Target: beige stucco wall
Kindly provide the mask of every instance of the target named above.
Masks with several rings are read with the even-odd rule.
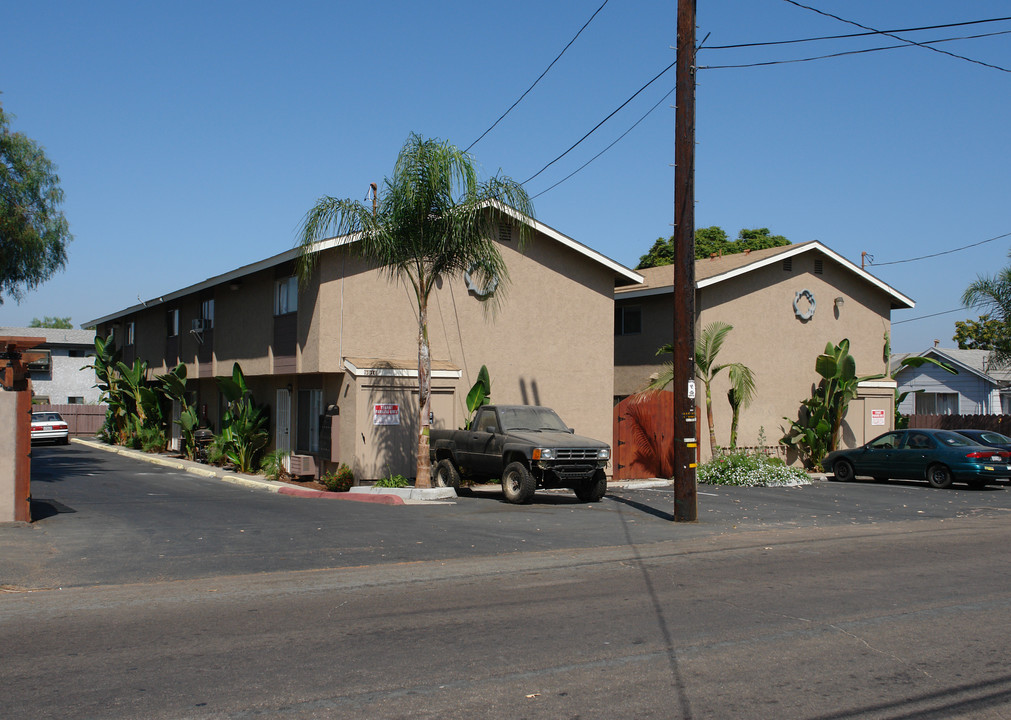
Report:
[[[0,523],[16,521],[15,503],[16,485],[17,439],[16,429],[25,421],[18,417],[17,407],[18,393],[0,390],[0,459]]]
[[[789,424],[783,417],[796,418],[802,400],[808,398],[820,378],[814,370],[815,357],[824,351],[826,343],[849,339],[859,375],[885,373],[884,334],[890,330],[890,295],[823,255],[824,273],[817,276],[813,269],[814,252],[793,258],[793,269],[787,273],[780,261],[699,290],[696,296],[696,339],[707,324],[720,320],[734,326],[718,356],[718,363],[742,362],[752,369],[756,380],[757,400],[741,413],[738,446],[756,445],[762,431],[768,444],[777,444]],[[672,295],[668,294],[624,301],[643,306],[643,334],[629,338],[617,338],[615,367],[616,391],[625,395],[644,385],[664,357],[649,362],[648,353],[673,338]],[[726,370],[719,374],[712,388],[717,445],[728,446],[731,411],[727,398],[729,386]],[[800,320],[792,310],[796,291],[811,290],[816,300],[816,312],[810,320]],[[700,438],[703,459],[710,457],[703,388],[699,382]],[[844,305],[837,312],[833,301],[842,296]],[[853,439],[853,431],[846,428],[843,439]]]

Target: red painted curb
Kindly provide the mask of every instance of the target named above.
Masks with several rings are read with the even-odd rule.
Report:
[[[323,499],[337,499],[388,505],[404,505],[404,499],[397,495],[321,491],[298,487],[285,487],[278,490],[278,494],[307,498]]]

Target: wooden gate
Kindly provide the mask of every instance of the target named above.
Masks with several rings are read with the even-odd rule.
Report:
[[[672,477],[674,464],[674,397],[672,392],[662,391],[648,396],[631,396],[621,401],[614,407],[613,422],[613,480],[624,480]]]

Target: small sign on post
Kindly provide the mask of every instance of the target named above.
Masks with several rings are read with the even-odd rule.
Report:
[[[373,424],[377,426],[382,425],[400,425],[400,419],[399,404],[381,403],[374,404]]]
[[[885,426],[886,422],[886,411],[883,409],[871,409],[871,426]]]

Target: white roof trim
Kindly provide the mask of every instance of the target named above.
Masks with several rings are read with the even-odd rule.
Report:
[[[82,328],[88,329],[133,313],[217,286],[298,258],[302,251],[298,246],[268,258],[207,279],[201,282],[107,315],[81,324]],[[546,225],[527,216],[504,204],[489,200],[489,206],[494,206],[506,215],[526,224],[563,245],[606,267],[630,284],[641,284],[645,279],[639,274]],[[324,239],[313,244],[312,253],[352,244],[360,238],[358,233]]]
[[[817,241],[811,241],[792,247],[791,249],[704,279],[696,282],[696,288],[699,289],[741,276],[752,271],[815,249],[821,250],[827,256],[843,265],[862,278],[909,307],[897,309],[912,309],[916,302],[904,295]],[[620,298],[634,298],[673,293],[673,285],[666,285],[656,288],[620,292]]]
[[[388,368],[360,368],[346,358],[344,364],[345,369],[354,377],[412,378],[418,378],[418,371],[414,369]],[[432,378],[449,379],[460,379],[462,375],[462,370],[438,370],[432,369],[431,374]]]

